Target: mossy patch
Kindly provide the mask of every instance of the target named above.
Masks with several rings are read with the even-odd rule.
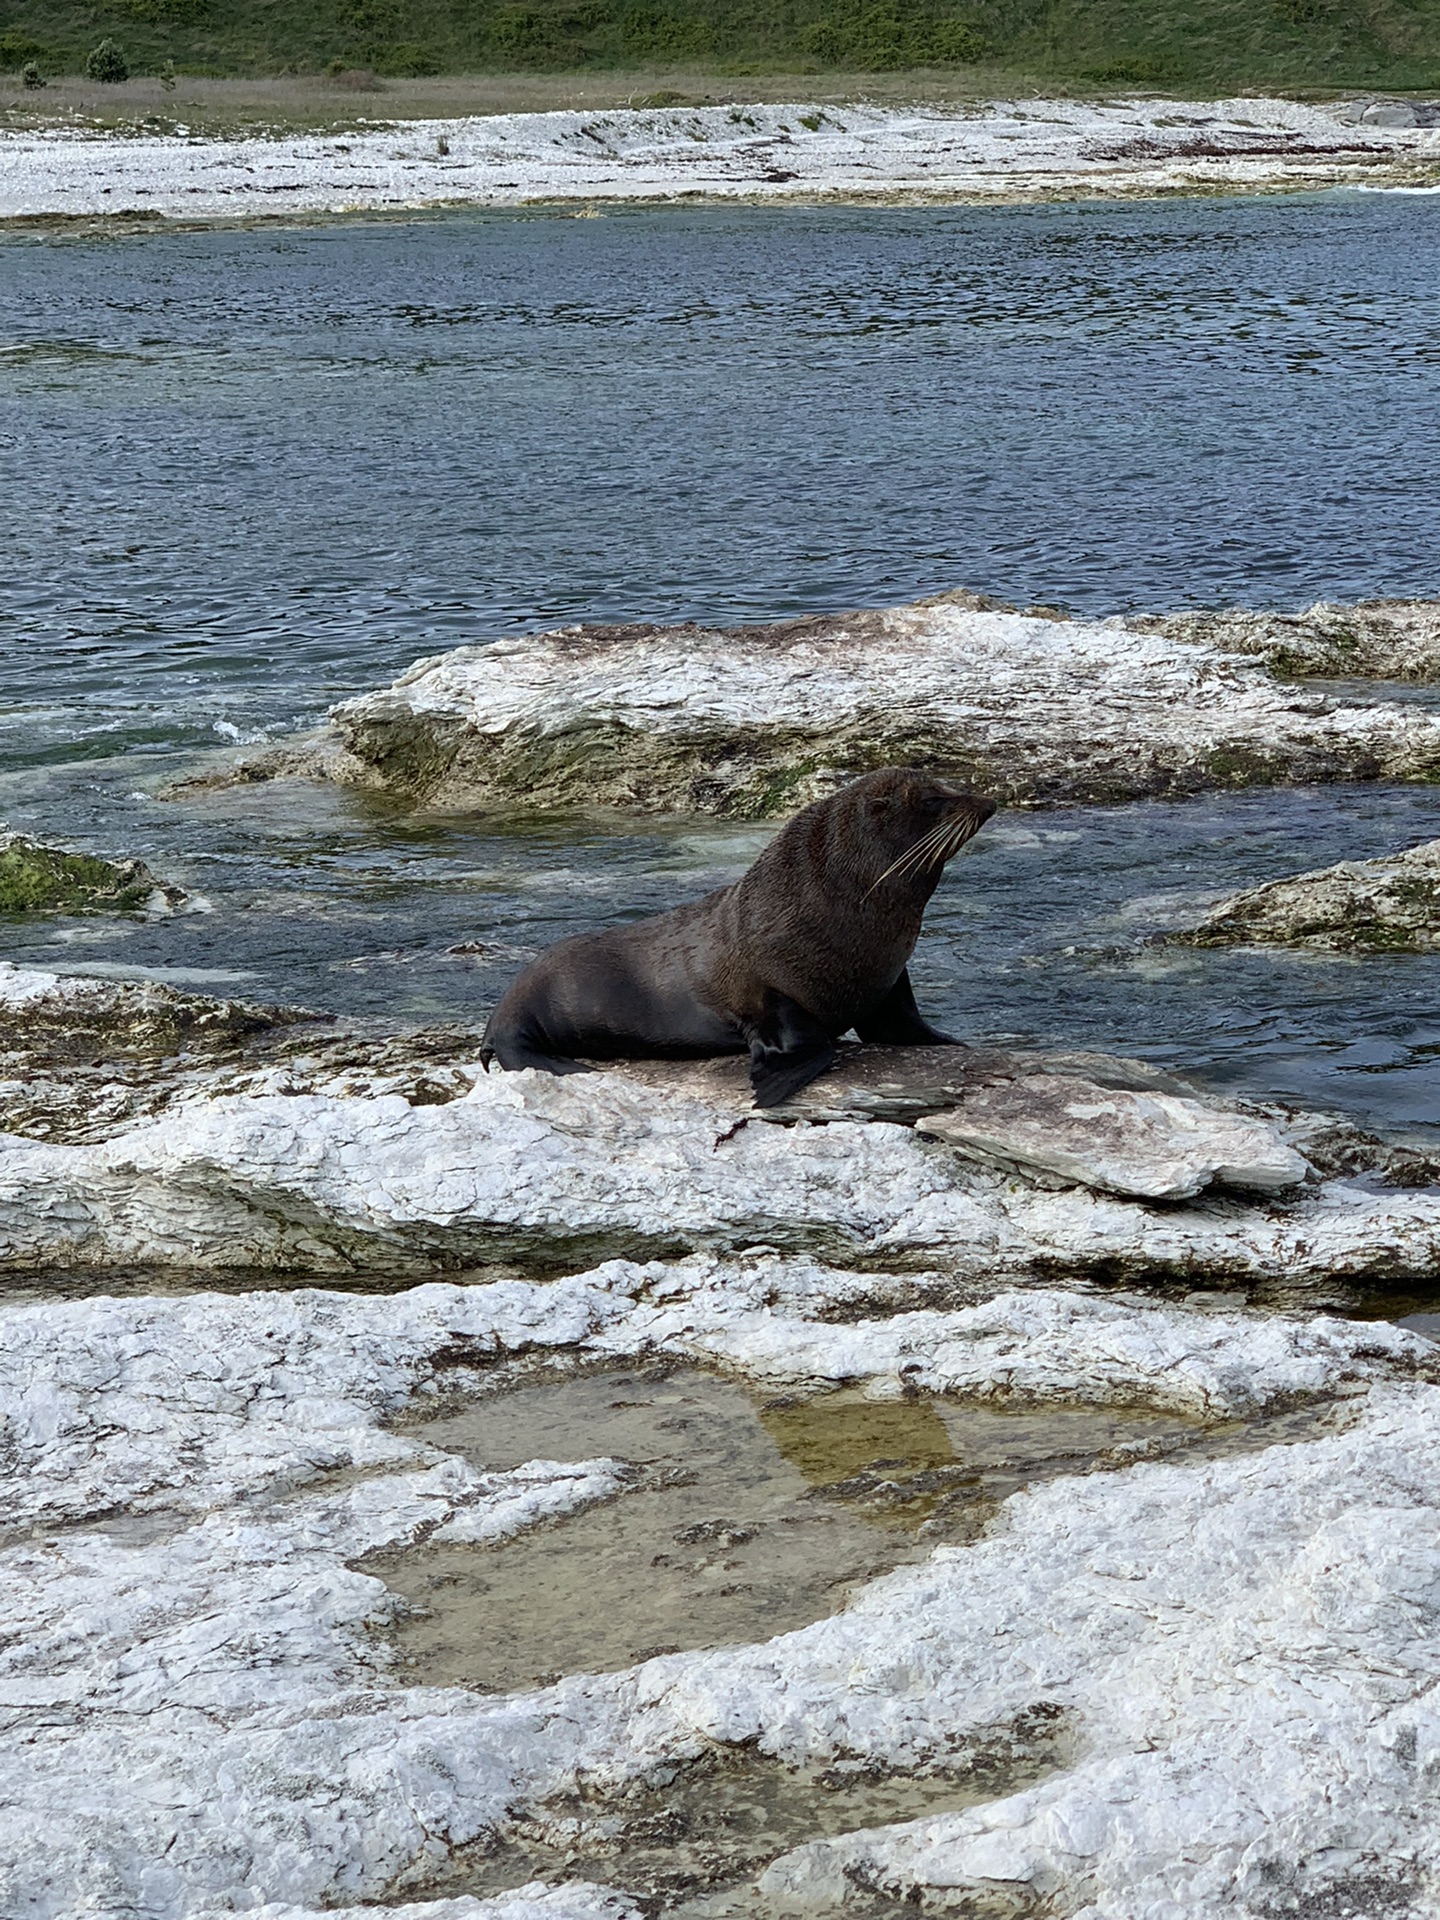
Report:
[[[173,906],[182,897],[178,889],[166,888],[142,861],[113,861],[94,855],[72,852],[16,834],[0,837],[0,914],[11,915],[50,911],[135,913],[147,910],[159,899]]]

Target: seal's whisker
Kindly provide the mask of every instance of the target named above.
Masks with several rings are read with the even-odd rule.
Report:
[[[950,836],[944,845],[934,864],[943,865],[959,851],[978,830],[979,823],[971,816],[967,816],[961,820],[952,824]]]
[[[963,821],[942,821],[909,848],[881,874],[867,891],[867,897],[888,878],[905,876],[924,867],[941,864],[973,834],[979,824],[967,816]]]
[[[904,874],[924,864],[932,848],[938,844],[949,823],[941,823],[909,848],[880,876],[881,880],[893,874]]]

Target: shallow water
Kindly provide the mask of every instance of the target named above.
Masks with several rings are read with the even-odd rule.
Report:
[[[452,1413],[406,1426],[410,1434],[484,1468],[510,1468],[531,1459],[615,1458],[639,1464],[645,1476],[636,1491],[495,1548],[435,1543],[366,1562],[416,1609],[393,1630],[408,1681],[506,1691],[574,1672],[621,1669],[653,1654],[768,1638],[835,1612],[850,1589],[946,1540],[972,1537],[1000,1500],[1030,1480],[1083,1467],[1126,1447],[1180,1445],[1199,1437],[1195,1422],[1126,1410],[1077,1408],[998,1411],[935,1398],[874,1402],[853,1391],[770,1398],[695,1369],[655,1366],[561,1377],[480,1398]]]
[[[442,1878],[423,1891],[493,1895],[537,1879],[585,1879],[621,1888],[639,1901],[643,1913],[673,1920],[804,1920],[805,1915],[844,1915],[846,1920],[905,1920],[916,1913],[916,1903],[848,1886],[843,1901],[802,1902],[764,1893],[755,1881],[776,1857],[807,1842],[964,1809],[1035,1784],[1057,1764],[1056,1751],[1067,1730],[1059,1715],[1047,1723],[1038,1716],[1026,1745],[966,1771],[919,1776],[847,1763],[820,1768],[788,1768],[752,1748],[718,1750],[696,1764],[659,1768],[653,1779],[610,1794],[571,1795],[546,1804],[534,1818],[519,1822],[493,1851],[462,1850]],[[1004,1920],[1008,1909],[997,1904],[994,1920]],[[983,1909],[964,1910],[985,1920]]]
[[[0,818],[150,861],[214,908],[156,923],[48,920],[0,925],[0,954],[77,970],[105,969],[410,1021],[480,1017],[527,955],[558,935],[673,904],[741,871],[763,836],[702,823],[563,821],[478,827],[315,791],[258,789],[176,804],[153,796],[203,749],[313,721],[331,699],[383,681],[418,655],[511,628],[582,617],[765,618],[809,608],[891,602],[958,583],[1090,609],[1440,592],[1440,497],[1431,472],[1440,418],[1440,298],[1433,203],[1405,196],[1340,196],[991,209],[635,209],[584,222],[540,212],[115,238],[0,237],[0,485],[6,486],[7,590],[0,598]],[[1440,959],[1156,954],[1142,941],[1230,887],[1440,834],[1440,799],[1422,790],[1349,789],[996,820],[941,889],[915,969],[927,1011],[974,1039],[1122,1048],[1254,1093],[1288,1095],[1412,1130],[1440,1119]]]
[[[511,1690],[568,1674],[621,1669],[652,1655],[763,1641],[836,1612],[863,1581],[927,1555],[939,1543],[974,1540],[1006,1497],[1043,1479],[1167,1455],[1192,1459],[1314,1437],[1335,1415],[1318,1406],[1218,1428],[1136,1409],[1060,1405],[1000,1408],[939,1396],[873,1402],[854,1389],[773,1396],[688,1366],[655,1364],[566,1374],[553,1370],[430,1419],[407,1421],[407,1431],[484,1468],[607,1455],[639,1464],[646,1479],[614,1500],[496,1546],[424,1546],[363,1561],[414,1609],[390,1629],[404,1682]],[[935,1772],[916,1775],[844,1758],[822,1766],[788,1768],[748,1743],[716,1746],[619,1788],[584,1787],[521,1813],[500,1842],[459,1849],[424,1894],[492,1893],[536,1879],[589,1879],[634,1893],[646,1910],[697,1920],[774,1920],[795,1910],[756,1885],[767,1863],[807,1841],[968,1807],[1034,1783],[1064,1758],[1071,1731],[1063,1711],[1043,1699]],[[865,1919],[915,1910],[858,1888],[843,1907]]]

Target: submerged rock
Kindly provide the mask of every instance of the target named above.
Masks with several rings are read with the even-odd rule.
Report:
[[[1163,937],[1166,942],[1197,946],[1272,945],[1352,952],[1432,952],[1440,950],[1440,839],[1373,860],[1344,862],[1244,891],[1217,905],[1196,928]]]
[[[42,911],[148,913],[173,911],[187,902],[185,890],[162,882],[141,860],[113,860],[93,854],[73,852],[17,833],[0,833],[0,915]]]
[[[1207,635],[1165,622],[1083,621],[958,593],[904,607],[717,630],[688,625],[582,626],[460,649],[419,661],[390,687],[340,704],[327,732],[203,778],[201,784],[298,774],[377,788],[419,805],[449,809],[538,809],[596,805],[774,819],[882,764],[912,764],[944,772],[1013,805],[1118,800],[1263,784],[1373,778],[1440,779],[1440,718],[1404,705],[1335,700],[1276,682],[1267,666],[1281,655],[1248,630]],[[1436,609],[1417,603],[1408,625],[1394,615],[1396,657],[1427,648]],[[1364,657],[1373,672],[1382,650],[1377,639]]]
[[[1167,1094],[1109,1089],[1069,1075],[1038,1074],[967,1094],[955,1109],[920,1120],[920,1131],[939,1137],[963,1155],[1000,1166],[1118,1194],[1165,1200],[1189,1199],[1213,1184],[1272,1191],[1299,1184],[1309,1172],[1305,1160],[1271,1124]]]

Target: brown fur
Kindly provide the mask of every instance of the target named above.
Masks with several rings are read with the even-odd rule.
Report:
[[[511,986],[486,1026],[485,1056],[508,1068],[537,1067],[560,1073],[577,1070],[580,1059],[749,1052],[757,1105],[775,1105],[832,1064],[835,1040],[853,1027],[862,1038],[898,1044],[934,1044],[948,1039],[927,1025],[917,1011],[905,969],[943,864],[994,811],[993,803],[911,769],[884,769],[797,813],[739,881],[688,906],[639,922],[567,940],[548,950]]]

